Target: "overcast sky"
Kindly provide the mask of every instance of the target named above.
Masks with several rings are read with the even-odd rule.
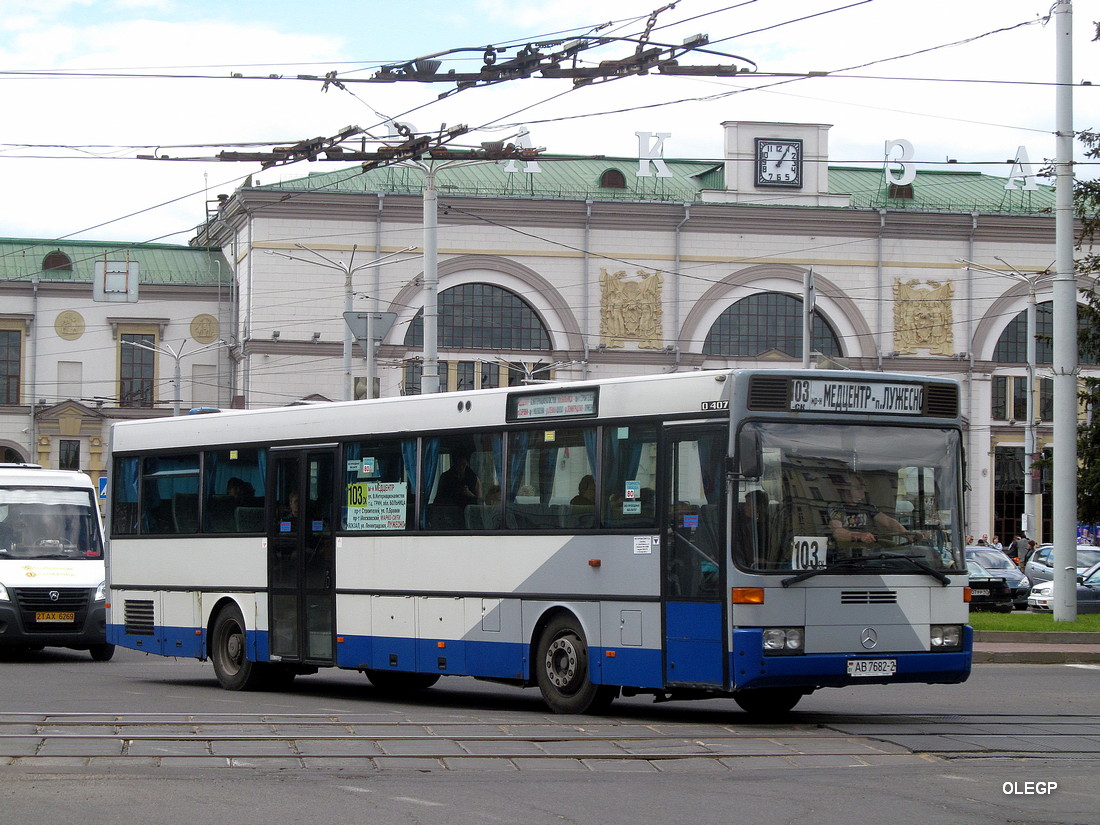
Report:
[[[405,4],[367,0],[321,3],[280,0],[4,0],[0,31],[0,97],[6,110],[0,135],[0,168],[5,186],[3,237],[186,242],[204,218],[207,200],[234,190],[250,174],[263,183],[341,168],[333,163],[299,164],[261,172],[257,163],[139,161],[139,153],[181,158],[209,157],[223,150],[265,149],[358,126],[381,138],[394,117],[429,132],[444,124],[482,127],[465,141],[503,139],[526,124],[534,143],[550,153],[638,156],[636,131],[667,132],[666,157],[721,158],[723,120],[795,121],[830,124],[831,164],[882,163],[885,140],[908,139],[922,168],[937,168],[949,159],[1002,176],[1022,144],[1036,166],[1054,154],[1055,24],[1039,22],[1051,8],[1049,0],[786,0],[679,0],[654,18],[650,40],[676,45],[695,33],[708,34],[713,53],[682,57],[681,64],[755,64],[761,73],[827,71],[834,75],[777,83],[784,78],[631,77],[574,90],[569,80],[532,79],[467,90],[438,100],[448,85],[348,83],[341,89],[295,78],[335,71],[345,80],[371,78],[381,65],[454,49],[443,68],[476,71],[485,45],[514,45],[591,34],[637,39],[660,0],[563,0],[540,4],[510,0],[426,0]],[[1074,21],[1075,81],[1097,81],[1096,4],[1077,1]],[[1075,128],[1100,128],[1097,86],[1075,89]],[[629,57],[636,43],[627,39],[584,53],[592,61]]]

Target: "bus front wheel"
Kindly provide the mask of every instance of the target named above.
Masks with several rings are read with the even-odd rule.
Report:
[[[803,690],[788,688],[765,689],[742,690],[732,696],[742,710],[754,716],[767,717],[779,716],[790,712],[805,694]]]
[[[262,667],[248,659],[246,653],[246,632],[243,617],[236,606],[228,606],[220,611],[213,626],[210,650],[210,655],[217,680],[225,690],[250,690],[258,688],[262,681]]]
[[[618,694],[618,687],[593,684],[589,677],[589,652],[583,632],[572,617],[558,616],[549,623],[540,636],[536,656],[536,680],[544,700],[551,710],[558,713],[597,713],[605,711]]]

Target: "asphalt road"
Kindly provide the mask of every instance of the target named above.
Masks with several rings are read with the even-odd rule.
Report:
[[[868,686],[820,692],[803,700],[795,714],[779,723],[752,723],[730,700],[657,704],[645,697],[617,701],[605,718],[548,714],[535,692],[453,678],[415,696],[384,698],[360,674],[330,671],[299,679],[289,691],[235,694],[218,689],[209,664],[120,651],[111,663],[93,663],[86,654],[61,650],[5,659],[0,665],[0,822],[63,823],[125,819],[149,824],[272,823],[608,823],[786,823],[810,817],[828,824],[1088,823],[1098,821],[1094,788],[1100,753],[1100,668],[1084,665],[977,665],[970,681],[960,686]]]

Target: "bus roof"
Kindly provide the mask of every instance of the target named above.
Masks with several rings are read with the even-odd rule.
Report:
[[[911,375],[871,372],[783,369],[747,370],[709,370],[585,381],[553,382],[515,387],[245,410],[232,410],[210,414],[124,421],[112,424],[112,451],[123,452],[190,446],[211,447],[220,444],[259,443],[302,443],[324,438],[350,437],[374,432],[392,434],[499,427],[517,420],[509,417],[509,398],[599,389],[598,419],[626,419],[642,416],[691,418],[715,416],[715,402],[729,401],[733,386],[753,375],[813,377],[849,381],[956,384],[950,380]],[[532,419],[529,423],[552,426],[576,426],[586,420],[582,417]]]

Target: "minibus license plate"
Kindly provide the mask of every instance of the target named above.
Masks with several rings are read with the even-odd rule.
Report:
[[[36,612],[35,617],[36,622],[42,623],[55,622],[64,622],[71,623],[75,621],[75,612]]]
[[[896,659],[854,659],[847,662],[847,674],[852,677],[866,677],[894,675],[896,671]]]

